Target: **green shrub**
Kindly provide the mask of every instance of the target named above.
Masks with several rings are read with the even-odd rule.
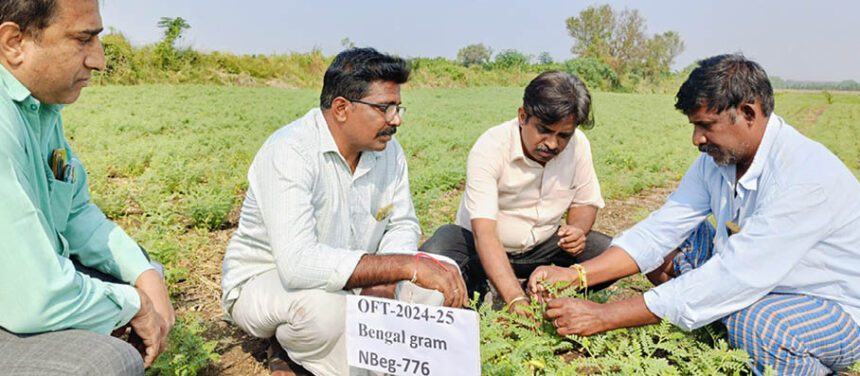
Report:
[[[493,63],[493,67],[499,69],[510,69],[514,68],[521,69],[528,66],[530,63],[531,57],[514,49],[507,49],[498,53],[495,58]]]
[[[163,353],[159,357],[149,370],[147,370],[147,375],[182,376],[196,375],[211,362],[217,362],[221,357],[214,351],[218,341],[206,341],[201,335],[204,330],[201,319],[191,314],[177,317],[176,323],[169,336],[169,348]]]
[[[484,375],[560,375],[564,374],[669,375],[743,375],[748,374],[748,356],[744,351],[730,349],[724,338],[725,332],[715,326],[708,326],[691,333],[684,332],[665,321],[660,324],[630,329],[619,329],[589,337],[571,336],[561,337],[556,334],[555,329],[549,321],[542,319],[543,307],[535,300],[530,307],[534,317],[542,318],[534,329],[533,321],[503,310],[494,310],[487,304],[481,305],[478,310],[481,319],[480,326],[482,371]],[[601,292],[587,298],[599,302],[605,302],[609,293]],[[585,297],[568,289],[562,292],[561,296],[584,299]]]
[[[235,204],[234,194],[218,186],[212,187],[205,187],[195,188],[185,196],[185,200],[186,216],[190,219],[193,226],[199,228],[204,228],[210,230],[215,230],[220,229],[224,225],[227,215]]]
[[[602,90],[606,91],[620,88],[620,81],[614,70],[607,64],[600,61],[594,58],[579,58],[565,62],[564,66],[564,70],[571,74],[575,74],[581,79],[593,90]]]

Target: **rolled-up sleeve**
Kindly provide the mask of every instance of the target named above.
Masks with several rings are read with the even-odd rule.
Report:
[[[765,202],[746,220],[740,232],[730,237],[724,250],[716,254],[702,266],[653,289],[645,294],[646,305],[654,314],[688,330],[695,329],[749,306],[770,292],[790,273],[800,261],[827,233],[826,228],[830,222],[828,216],[832,211],[827,209],[827,198],[819,184],[805,184],[788,187],[772,187],[779,191],[778,199]],[[754,254],[755,262],[749,262]]]
[[[670,252],[679,246],[706,217],[710,211],[709,200],[710,196],[704,177],[705,160],[701,156],[688,170],[676,191],[671,194],[666,203],[644,220],[615,238],[612,244],[625,250],[636,262],[641,273],[647,273],[659,267]]]
[[[307,289],[320,288],[329,291],[341,290],[347,282],[365,251],[336,248],[320,242],[315,232],[316,222],[312,200],[315,181],[314,169],[317,163],[305,156],[292,145],[268,146],[254,163],[249,173],[249,179],[258,201],[263,220],[269,236],[273,255],[282,282],[287,289]]]

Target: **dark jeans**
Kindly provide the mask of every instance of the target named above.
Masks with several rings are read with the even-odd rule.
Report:
[[[472,232],[456,225],[450,224],[440,227],[420,248],[421,252],[443,255],[449,257],[457,263],[462,273],[471,297],[476,291],[482,294],[486,291],[486,282],[487,278],[478,256]],[[595,231],[587,233],[585,249],[574,257],[556,245],[560,238],[555,234],[545,241],[537,245],[527,252],[519,254],[508,254],[508,258],[515,275],[519,278],[528,278],[533,271],[539,266],[552,264],[563,267],[567,267],[576,263],[580,263],[600,255],[610,246],[612,238],[602,233]],[[589,290],[599,290],[609,286],[613,282],[610,282],[595,286],[591,286]]]

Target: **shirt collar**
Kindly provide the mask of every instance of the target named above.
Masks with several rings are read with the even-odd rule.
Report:
[[[22,102],[31,96],[31,92],[22,84],[0,63],[0,81],[11,99],[16,102]]]
[[[340,156],[340,152],[325,118],[322,113],[321,109],[317,108],[311,111],[314,112],[313,116],[313,120],[319,131],[320,139],[319,149],[321,154],[332,152],[336,153]],[[360,161],[365,158],[364,155],[373,155],[377,159],[381,157],[383,152],[370,151],[366,151],[361,153]],[[394,140],[393,136],[392,139],[389,143]]]
[[[738,180],[738,184],[748,190],[756,190],[758,181],[762,173],[767,158],[782,125],[781,118],[772,113],[769,118],[764,134],[755,155],[752,163],[744,175]]]
[[[511,142],[510,149],[510,159],[512,162],[520,160],[527,165],[541,167],[538,163],[532,160],[526,156],[523,150],[521,135],[521,128],[518,119],[511,120],[510,137]]]
[[[42,104],[37,98],[33,97],[31,91],[27,88],[0,63],[0,83],[13,101],[20,105],[33,111],[38,111],[40,107],[44,106],[54,112],[58,112],[65,106],[61,104],[52,105],[48,104]]]
[[[320,109],[318,108],[312,110],[313,114],[313,120],[319,131],[320,139],[320,153],[323,154],[329,152],[339,153],[339,151],[326,121]]]

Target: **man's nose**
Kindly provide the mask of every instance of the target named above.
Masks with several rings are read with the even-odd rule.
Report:
[[[705,136],[703,131],[698,127],[694,127],[694,129],[692,137],[692,143],[697,147],[702,144],[706,144],[707,143],[707,139]]]
[[[400,114],[399,113],[395,113],[394,117],[389,121],[389,125],[391,126],[398,127],[402,124],[402,118]]]
[[[106,60],[101,42],[97,40],[92,48],[90,52],[86,57],[84,61],[86,68],[101,71],[105,69],[106,64]]]
[[[551,137],[547,137],[544,143],[547,147],[547,148],[551,150],[555,150],[557,149],[559,144],[557,138],[554,136],[549,136]]]

